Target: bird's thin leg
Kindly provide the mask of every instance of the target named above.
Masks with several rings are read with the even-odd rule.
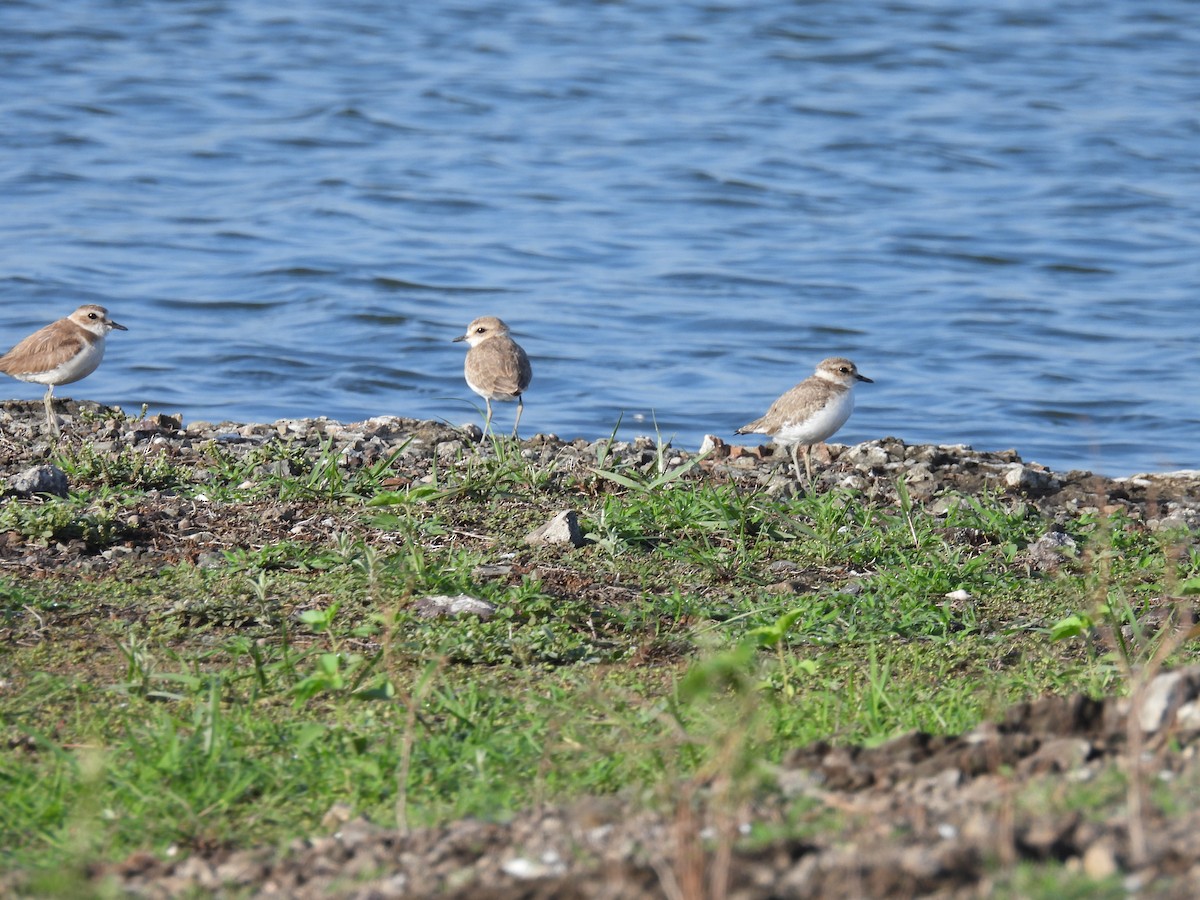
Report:
[[[60,431],[57,420],[53,412],[53,384],[49,384],[44,399],[44,403],[47,420],[47,424],[53,433],[59,434]]]
[[[518,429],[521,416],[523,409],[523,397],[518,394],[517,403],[517,409],[516,418],[514,423],[513,436],[514,439],[518,438]]]
[[[490,398],[485,398],[486,412],[484,430],[485,435],[489,432],[492,415],[492,410]]]
[[[799,448],[799,444],[792,444],[791,453],[797,482],[801,482],[801,473],[799,460],[797,455]]]
[[[813,480],[811,457],[812,451],[812,445],[805,445],[804,455],[806,470],[809,482],[811,484]]]

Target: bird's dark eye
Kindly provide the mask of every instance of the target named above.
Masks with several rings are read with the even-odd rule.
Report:
[[[87,318],[94,320],[98,318],[98,316],[94,313],[89,313]]]

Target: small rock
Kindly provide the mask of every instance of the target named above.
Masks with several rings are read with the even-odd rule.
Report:
[[[207,551],[200,554],[196,560],[196,567],[204,569],[218,569],[226,566],[228,561],[223,553],[216,551]]]
[[[349,804],[343,801],[336,801],[325,814],[321,820],[321,824],[324,828],[335,830],[342,826],[353,818],[353,807]]]
[[[1176,715],[1176,726],[1183,731],[1195,732],[1200,731],[1200,702],[1193,700],[1180,706]]]
[[[848,449],[840,455],[840,460],[848,463],[861,471],[867,471],[886,468],[890,458],[887,450],[878,444],[870,443],[864,443]]]
[[[1118,870],[1118,865],[1115,854],[1115,849],[1110,839],[1101,839],[1091,844],[1083,854],[1082,863],[1083,869],[1087,876],[1094,880],[1102,880],[1113,876]]]
[[[1062,532],[1052,531],[1045,534],[1027,548],[1023,557],[1031,567],[1039,571],[1056,570],[1062,563],[1075,555],[1076,543],[1070,536]]]
[[[20,496],[28,496],[36,494],[49,494],[65,498],[68,493],[68,482],[66,474],[60,469],[51,465],[38,465],[10,477],[9,482],[10,490]]]
[[[266,477],[289,478],[299,474],[299,468],[292,460],[282,459],[258,466],[254,472],[255,476],[261,478]]]
[[[1169,531],[1195,528],[1200,521],[1200,517],[1195,510],[1176,509],[1164,517],[1147,519],[1146,526],[1153,531]]]
[[[1015,463],[1010,465],[1004,470],[1003,479],[1007,486],[1036,496],[1054,492],[1061,486],[1051,472],[1025,464]]]
[[[586,543],[579,523],[577,513],[573,510],[563,510],[556,514],[549,522],[530,533],[525,537],[525,543],[531,545],[556,544],[568,543],[575,547],[582,547]]]
[[[472,579],[476,581],[480,581],[491,579],[507,578],[513,571],[513,566],[509,564],[481,564],[473,569],[471,575]]]
[[[218,540],[217,536],[214,532],[206,530],[201,530],[188,534],[181,534],[180,537],[182,540],[207,543],[210,542],[215,542]]]
[[[911,489],[914,485],[935,482],[937,477],[933,472],[928,462],[911,462],[905,469],[905,482]]]
[[[1062,816],[1044,815],[1028,823],[1017,832],[1018,843],[1027,853],[1039,859],[1048,859],[1053,856],[1069,843],[1068,836],[1075,828],[1081,816],[1078,812]]]
[[[251,851],[238,851],[231,855],[229,859],[216,866],[214,873],[216,880],[223,885],[233,885],[244,886],[253,884],[260,880],[267,869],[266,865]]]
[[[749,451],[739,446],[735,446],[730,450],[729,460],[729,464],[740,469],[752,469],[756,467],[762,457],[757,452]]]
[[[369,821],[364,815],[346,822],[337,832],[335,836],[341,843],[343,847],[352,852],[365,845],[383,830]]]
[[[173,874],[182,881],[206,890],[215,890],[220,887],[220,883],[217,879],[212,865],[205,860],[197,856],[191,856],[181,862],[176,868]]]
[[[1139,723],[1143,731],[1149,733],[1158,731],[1170,725],[1175,713],[1189,701],[1195,700],[1200,692],[1200,666],[1159,674],[1148,686],[1143,696],[1138,716]]]
[[[1021,773],[1028,775],[1034,775],[1046,773],[1061,773],[1075,771],[1084,765],[1092,749],[1092,745],[1089,741],[1075,737],[1063,737],[1048,740],[1031,755],[1020,761],[1018,768]]]
[[[796,496],[799,491],[799,485],[791,473],[791,468],[789,464],[787,474],[774,474],[766,481],[765,492],[769,497],[784,499]]]
[[[465,615],[474,615],[486,620],[495,613],[496,607],[489,602],[463,594],[453,596],[443,595],[434,595],[418,599],[413,606],[415,613],[423,618],[434,618]]]
[[[928,508],[928,512],[933,516],[938,517],[944,517],[961,506],[963,502],[961,497],[953,496],[938,497]]]
[[[793,574],[802,571],[802,567],[798,564],[790,560],[776,560],[767,565],[766,570],[772,573],[787,575]]]
[[[798,579],[785,579],[785,580],[769,585],[765,588],[769,593],[777,595],[797,594],[804,593],[810,590],[811,586],[807,583]]]
[[[533,860],[526,857],[518,857],[507,860],[501,864],[501,870],[512,877],[521,880],[544,878],[551,875],[559,875],[566,871],[566,867],[559,855],[552,851],[547,851],[540,860]]]

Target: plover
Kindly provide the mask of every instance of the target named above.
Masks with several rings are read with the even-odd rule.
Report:
[[[492,415],[491,400],[508,401],[516,400],[518,404],[513,433],[515,438],[523,409],[522,392],[530,385],[532,370],[527,354],[510,336],[508,326],[500,319],[492,316],[478,317],[470,323],[465,334],[454,338],[454,342],[466,341],[470,347],[465,359],[464,372],[467,383],[471,390],[485,399],[487,409],[484,428],[485,433],[489,429]]]
[[[69,315],[38,330],[20,342],[0,359],[0,371],[20,380],[48,385],[44,400],[48,426],[55,432],[59,431],[52,405],[54,386],[76,382],[92,373],[98,366],[104,355],[106,335],[112,330],[128,330],[123,326],[111,320],[105,308],[95,304],[85,304]]]
[[[820,362],[814,374],[792,388],[777,399],[764,416],[736,430],[737,434],[768,434],[777,445],[790,446],[797,479],[801,478],[797,449],[804,445],[805,467],[810,483],[812,479],[811,446],[830,437],[849,419],[854,405],[854,387],[859,381],[873,383],[871,379],[860,374],[852,360],[840,357],[831,357]]]

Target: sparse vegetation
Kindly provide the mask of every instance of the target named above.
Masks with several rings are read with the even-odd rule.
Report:
[[[56,457],[73,478],[69,501],[6,500],[0,508],[0,529],[31,545],[78,539],[83,557],[115,542],[166,541],[144,510],[149,503],[216,508],[232,523],[258,522],[258,540],[218,536],[202,566],[187,552],[169,564],[116,563],[82,580],[75,565],[12,567],[0,587],[5,647],[0,712],[6,746],[0,775],[2,865],[26,891],[64,895],[81,889],[87,866],[146,850],[159,855],[284,842],[316,831],[335,804],[406,829],[470,815],[493,820],[542,802],[624,792],[663,799],[681,785],[720,784],[725,804],[744,804],[779,791],[770,774],[794,748],[818,741],[873,745],[913,729],[956,735],[1038,694],[1122,692],[1140,661],[1152,659],[1176,631],[1155,610],[1200,590],[1200,556],[1194,532],[1152,530],[1126,512],[1049,515],[1010,493],[938,494],[943,510],[910,497],[902,479],[875,495],[840,487],[772,495],[654,447],[641,457],[604,454],[589,468],[534,463],[512,442],[496,438],[489,452],[438,456],[426,478],[405,471],[402,445],[354,468],[331,438],[316,449],[271,443],[239,456],[208,443],[195,466],[75,446]],[[564,506],[579,508],[589,543],[578,549],[528,548],[523,535]],[[412,609],[418,596],[462,592],[496,606],[491,619],[422,619]],[[1052,896],[1075,877],[1024,862],[1001,880],[1013,896]],[[1055,573],[1032,567],[1022,553],[1054,528],[1075,542]],[[812,816],[776,822],[771,833],[812,828]],[[1172,661],[1195,657],[1195,645],[1174,639]],[[132,527],[117,510],[142,510]]]

